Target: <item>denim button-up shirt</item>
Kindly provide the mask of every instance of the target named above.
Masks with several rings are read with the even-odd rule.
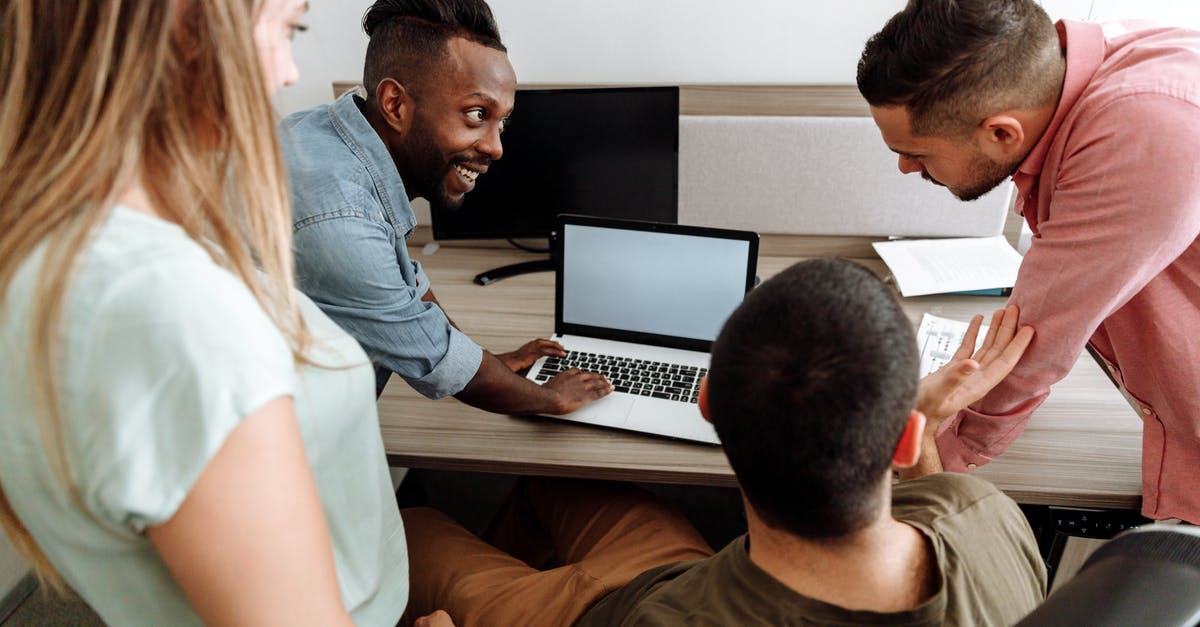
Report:
[[[389,152],[360,110],[361,99],[351,92],[332,103],[292,114],[280,124],[282,150],[291,181],[297,284],[323,311],[359,341],[376,366],[377,391],[381,391],[392,371],[398,374],[425,397],[438,398],[459,393],[474,376],[482,360],[482,349],[452,325],[438,305],[420,300],[431,287],[421,265],[409,256],[406,243],[417,221]]]

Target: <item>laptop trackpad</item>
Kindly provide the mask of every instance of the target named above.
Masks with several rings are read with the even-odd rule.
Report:
[[[570,419],[591,424],[613,427],[623,427],[637,398],[626,394],[611,393],[607,396],[589,404],[565,417]]]

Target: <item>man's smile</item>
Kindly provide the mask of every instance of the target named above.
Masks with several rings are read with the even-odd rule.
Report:
[[[454,164],[453,167],[467,182],[474,183],[478,176],[486,171],[486,168],[481,170],[472,169],[462,164]]]

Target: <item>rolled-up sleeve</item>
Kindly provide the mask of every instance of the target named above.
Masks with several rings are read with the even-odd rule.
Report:
[[[482,360],[482,348],[452,326],[439,306],[420,299],[430,288],[428,279],[419,263],[407,258],[402,240],[385,225],[371,220],[356,210],[344,210],[311,217],[296,224],[294,244],[298,285],[322,310],[359,341],[374,363],[401,376],[422,395],[435,399],[459,393],[474,376]]]

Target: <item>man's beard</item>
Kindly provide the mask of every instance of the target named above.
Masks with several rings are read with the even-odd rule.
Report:
[[[959,186],[953,187],[947,186],[929,176],[927,172],[922,172],[922,176],[927,180],[944,185],[959,199],[963,201],[974,201],[986,194],[1007,180],[1017,169],[1019,162],[1010,164],[995,162],[978,151],[974,151],[967,173],[971,183],[966,187]]]
[[[432,208],[452,210],[459,208],[463,202],[463,198],[454,199],[449,196],[445,187],[445,180],[452,165],[445,160],[441,152],[425,130],[419,126],[414,126],[407,141],[411,162],[410,170],[412,181],[404,181],[405,186],[427,200]]]
[[[465,201],[465,195],[455,198],[451,198],[442,184],[446,170],[443,170],[443,177],[436,182],[431,191],[426,197],[429,202],[432,209],[453,211],[459,209]]]

